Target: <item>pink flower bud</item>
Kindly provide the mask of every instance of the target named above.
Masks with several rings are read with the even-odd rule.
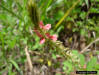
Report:
[[[45,38],[43,38],[40,40],[40,44],[43,44],[45,42]]]
[[[39,24],[40,28],[43,28],[44,26],[43,22],[41,20]]]
[[[51,28],[51,24],[48,24],[44,26],[43,29],[48,30]]]

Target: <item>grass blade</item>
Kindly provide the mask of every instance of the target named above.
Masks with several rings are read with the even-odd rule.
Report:
[[[69,14],[72,10],[79,2],[81,0],[78,0],[78,1],[74,3],[70,9],[68,9],[64,15],[55,26],[54,30],[56,30],[58,27]]]

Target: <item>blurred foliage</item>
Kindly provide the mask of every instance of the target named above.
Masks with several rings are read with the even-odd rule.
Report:
[[[23,67],[18,66],[20,65],[24,65],[26,58],[25,54],[24,49],[25,44],[27,44],[29,48],[29,50],[34,51],[38,51],[42,53],[43,51],[43,47],[46,45],[40,45],[39,40],[40,40],[39,38],[34,32],[31,34],[32,29],[33,31],[34,24],[32,24],[31,19],[30,21],[29,14],[27,8],[27,2],[29,0],[1,0],[0,3],[0,75],[2,75],[2,73],[8,71],[8,75],[19,75],[17,74],[23,75]],[[93,40],[91,36],[89,39],[88,34],[89,32],[93,32],[94,31],[96,35],[96,37],[99,37],[99,0],[80,0],[80,2],[71,10],[67,16],[58,27],[57,27],[55,31],[54,29],[56,25],[61,19],[65,14],[72,6],[77,0],[36,0],[40,15],[40,20],[44,21],[44,24],[48,24],[46,23],[52,24],[52,28],[51,33],[57,33],[59,37],[60,34],[58,33],[65,29],[65,27],[69,28],[72,32],[70,33],[78,32],[80,36],[82,35],[86,37],[88,43],[91,41],[89,40]],[[63,71],[67,73],[69,75],[71,71],[72,72],[73,72],[75,68],[73,67],[76,67],[76,70],[85,70],[83,67],[86,63],[86,70],[96,70],[97,70],[99,74],[99,64],[96,56],[92,56],[87,63],[86,61],[85,63],[85,58],[84,54],[80,54],[77,50],[73,50],[72,53],[79,57],[80,61],[80,66],[77,64],[71,64],[73,63],[69,60],[63,62]],[[56,59],[56,55],[59,54],[55,51],[52,51],[52,57]],[[50,61],[52,60],[48,60],[48,65],[49,67],[53,65],[54,64]],[[61,64],[59,62],[55,64],[55,67],[57,67]],[[99,53],[97,50],[96,54],[99,55]],[[70,24],[68,24],[68,22],[72,23],[72,25]],[[69,32],[67,31],[65,30],[65,32]],[[14,73],[13,71],[14,68]]]

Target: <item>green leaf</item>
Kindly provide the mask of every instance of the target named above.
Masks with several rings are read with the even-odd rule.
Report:
[[[99,55],[99,51],[95,51],[97,52],[95,53]]]
[[[77,50],[72,50],[72,52],[74,55],[78,55],[79,54]]]
[[[94,67],[97,62],[97,58],[96,57],[92,57],[88,63],[87,64],[87,70],[90,71],[95,70]]]
[[[12,65],[13,64],[9,64],[9,65],[8,69],[9,67],[8,71],[8,75],[16,75],[16,72],[13,72]]]
[[[56,59],[56,56],[53,52],[52,57],[54,59]]]
[[[0,20],[6,20],[7,16],[6,18],[6,14],[0,14]]]
[[[16,43],[16,38],[14,38],[10,43],[10,47],[13,48],[14,48],[14,47]]]
[[[85,12],[81,12],[80,17],[83,19],[87,18],[86,17],[86,13]]]
[[[56,73],[55,75],[62,75],[60,73]]]
[[[82,26],[83,24],[81,21],[77,21],[77,26]]]
[[[15,61],[11,59],[10,61],[19,72],[20,70],[20,69],[18,65]]]
[[[99,9],[97,8],[91,7],[89,11],[92,13],[99,13]]]
[[[55,19],[53,18],[45,17],[44,23],[47,23],[45,24],[49,23],[53,25],[55,21]]]
[[[95,66],[94,66],[96,70],[99,70],[99,64],[95,64]]]
[[[70,73],[71,72],[73,68],[71,63],[67,61],[64,61],[63,63],[64,67],[63,65],[63,70],[67,72],[68,73]]]
[[[81,35],[86,35],[86,33],[85,29],[81,29],[80,32]]]
[[[97,74],[98,75],[99,75],[99,69]]]
[[[11,65],[15,65],[14,66],[20,74],[21,75],[23,75],[23,73],[16,62],[15,61],[11,59],[10,62],[13,64]]]
[[[62,11],[58,11],[55,15],[54,13],[54,18],[55,20],[59,20],[63,15],[64,17],[64,12]]]
[[[85,64],[85,59],[84,55],[81,54],[79,55],[81,67],[82,66]]]
[[[64,30],[64,26],[63,25],[61,26],[57,29],[56,34],[60,34],[59,33],[63,28]]]

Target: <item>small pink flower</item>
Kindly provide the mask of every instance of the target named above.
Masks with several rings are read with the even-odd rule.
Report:
[[[44,26],[43,22],[41,20],[39,24],[40,28],[43,28]]]
[[[51,28],[51,24],[48,24],[44,26],[43,29],[48,30]]]
[[[42,38],[43,37],[38,30],[35,29],[34,31],[38,36],[38,37]]]
[[[46,36],[54,41],[58,40],[57,39],[57,35],[55,34],[51,36],[49,33],[46,33]]]
[[[41,29],[48,30],[51,28],[51,24],[46,24],[45,27],[42,21],[40,21],[39,25]]]
[[[54,42],[57,40],[57,35],[55,34],[50,37]]]
[[[45,42],[45,38],[43,38],[40,40],[40,44],[43,44]]]

